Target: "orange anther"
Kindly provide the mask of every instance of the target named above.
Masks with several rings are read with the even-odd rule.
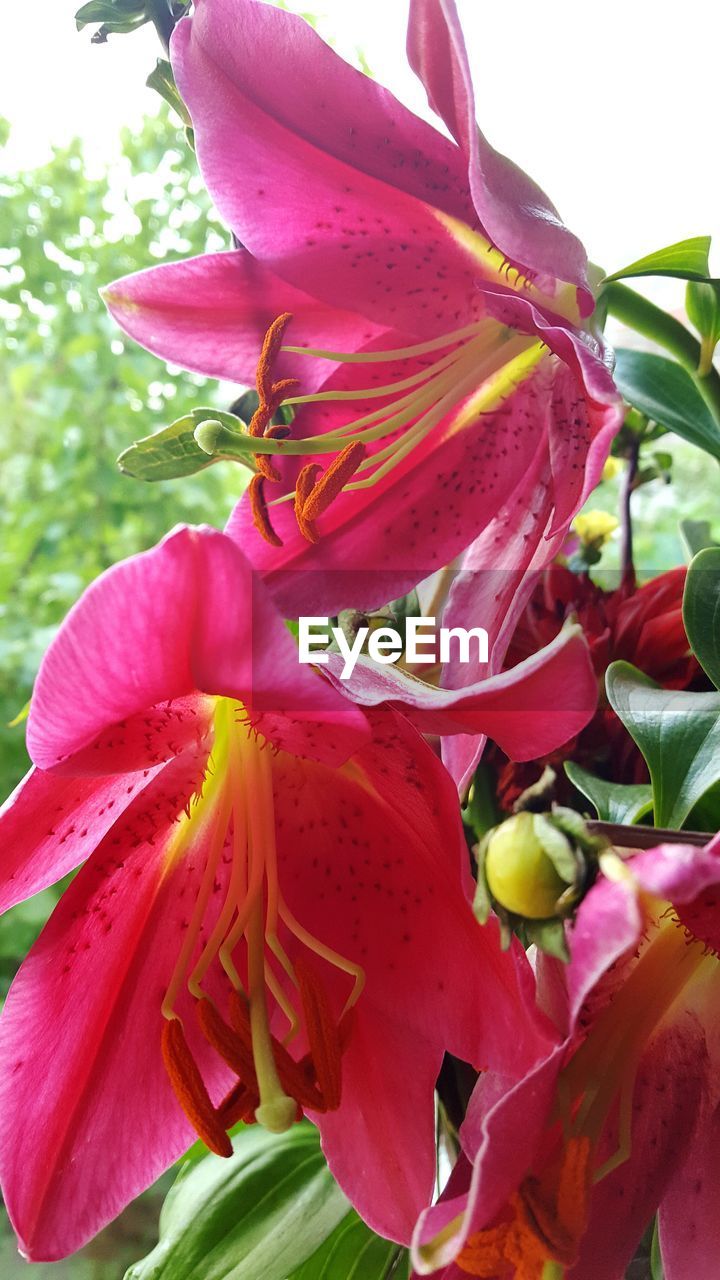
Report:
[[[255,1111],[259,1104],[259,1095],[240,1082],[229,1091],[219,1108],[219,1113],[226,1128],[229,1129],[241,1121],[246,1124],[255,1123]]]
[[[162,1056],[167,1073],[179,1104],[195,1130],[211,1151],[220,1156],[229,1157],[232,1153],[232,1147],[221,1118],[213,1106],[201,1075],[188,1046],[181,1023],[177,1018],[164,1022],[161,1041]]]
[[[207,1040],[239,1078],[240,1082],[253,1091],[257,1092],[257,1082],[251,1046],[247,1045],[243,1038],[227,1025],[214,1005],[207,997],[197,1003],[197,1015],[202,1030]]]
[[[297,1062],[276,1038],[271,1037],[272,1048],[278,1076],[286,1093],[295,1099],[301,1107],[316,1111],[323,1111],[327,1109],[323,1098],[313,1082],[308,1070],[310,1064],[304,1060]],[[238,1036],[248,1046],[252,1046],[249,1012],[247,1005],[238,992],[232,992],[229,1000],[230,1016],[233,1027]]]
[[[300,471],[296,479],[294,508],[296,519],[301,533],[309,542],[314,543],[318,541],[318,535],[313,522],[305,518],[304,511],[305,504],[314,486],[316,478],[322,469],[318,463],[307,463]]]
[[[327,1110],[336,1110],[340,1104],[342,1076],[342,1049],[340,1032],[325,991],[313,973],[312,968],[301,959],[296,959],[295,967],[312,1059],[319,1087]]]
[[[285,398],[300,385],[298,378],[285,378],[272,382],[272,367],[279,351],[286,326],[292,317],[290,313],[284,313],[271,324],[265,335],[256,373],[256,381],[259,403],[248,425],[248,433],[252,436],[275,436],[278,430],[270,425],[270,420]],[[267,479],[277,483],[281,476],[267,455],[257,454],[255,460],[259,473]],[[286,427],[283,434],[289,433]]]
[[[344,448],[333,461],[322,476],[318,479],[303,506],[303,514],[306,520],[314,520],[328,508],[357,470],[366,454],[365,446],[359,441],[353,441]]]
[[[282,541],[272,527],[264,494],[264,485],[265,477],[260,474],[254,476],[250,482],[247,490],[254,525],[262,537],[271,545],[278,547],[283,545]]]

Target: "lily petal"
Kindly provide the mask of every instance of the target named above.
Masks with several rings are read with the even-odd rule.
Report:
[[[334,95],[321,96],[325,88],[321,70],[317,79],[312,66],[322,43],[299,21],[251,0],[232,5],[228,0],[205,0],[191,19],[180,21],[173,35],[172,58],[177,84],[192,117],[199,163],[218,210],[244,246],[269,269],[315,297],[344,309],[351,297],[354,308],[380,325],[405,328],[422,337],[452,330],[481,311],[481,300],[473,283],[478,270],[477,259],[448,231],[445,212],[434,204],[380,178],[335,153],[321,129],[302,126],[307,113],[308,84],[313,97],[325,105],[314,110],[330,120],[336,110]],[[418,120],[417,140],[391,152],[400,168],[424,165],[423,147],[429,132]],[[431,269],[441,273],[442,289],[423,309],[412,292]],[[286,96],[302,100],[302,109],[275,105]],[[306,46],[311,61],[301,64],[295,40]],[[263,75],[258,74],[262,44],[268,49]],[[298,83],[298,66],[303,66],[308,80]],[[441,193],[450,189],[449,175],[444,173]],[[268,44],[269,29],[276,31],[277,44]],[[337,110],[341,119],[349,109],[346,101]],[[283,52],[292,65],[282,71]]]
[[[720,1225],[717,1208],[720,1191],[720,1162],[717,1157],[720,1146],[720,1107],[716,1106],[712,1115],[706,1119],[686,1160],[676,1174],[660,1209],[659,1221],[661,1249],[666,1280],[684,1280],[688,1276],[711,1276],[720,1251]],[[677,1170],[676,1155],[671,1151],[669,1165]]]
[[[355,1026],[351,1035],[347,1073],[343,1068],[343,1103],[340,1113],[316,1117],[333,1172],[360,1211],[382,1233],[407,1242],[415,1219],[431,1194],[434,1168],[433,1089],[445,1049],[480,1067],[497,1062],[509,1037],[518,1061],[526,1065],[548,1050],[548,1029],[528,1003],[533,979],[521,948],[501,952],[496,926],[479,927],[468,904],[471,884],[454,787],[437,759],[404,718],[385,708],[371,711],[375,739],[330,779],[323,767],[279,757],[273,766],[281,815],[278,825],[278,860],[284,892],[295,915],[324,943],[365,968],[366,984],[355,1011],[359,1040],[358,1057],[353,1056]],[[391,1148],[397,1128],[414,1118],[403,1144],[401,1182],[395,1195],[390,1195],[399,1156]],[[322,822],[338,833],[330,849],[317,836]],[[466,975],[482,971],[485,977],[481,1002]],[[348,978],[340,978],[336,1002],[347,994]]]
[[[204,863],[203,848],[196,846],[191,857],[172,857],[177,814],[197,784],[199,761],[186,758],[168,765],[118,822],[66,892],[11,987],[0,1026],[0,1177],[8,1210],[25,1255],[32,1260],[54,1260],[77,1249],[168,1167],[195,1138],[177,1103],[162,1065],[160,1001],[176,961],[189,904],[195,899]],[[227,1083],[215,1059],[192,1043],[215,1097]],[[42,1069],[29,1047],[39,1041],[43,1047]]]
[[[521,481],[504,507],[468,548],[453,579],[441,623],[450,628],[457,626],[471,627],[481,619],[489,637],[490,654],[487,675],[500,673],[517,622],[531,594],[539,574],[559,551],[564,535],[547,536],[553,505],[552,485],[547,466],[547,439],[541,434],[534,457]],[[447,736],[442,739],[442,758],[463,795],[485,747],[486,735],[472,737]],[[443,670],[442,683],[456,689],[467,687],[482,674],[473,663],[450,662]]]
[[[472,194],[479,220],[492,241],[511,259],[534,271],[577,284],[584,294],[584,314],[593,308],[592,296],[587,285],[587,257],[578,239],[565,227],[552,203],[537,185],[511,161],[496,151],[477,127],[472,79],[464,40],[454,0],[411,0],[408,40],[408,59],[426,88],[431,108],[441,117],[467,156]]]
[[[339,733],[346,731],[346,755],[368,734],[361,714],[308,669],[299,666],[296,647],[260,582],[254,583],[250,566],[230,539],[214,530],[179,527],[155,548],[112,567],[92,585],[71,612],[51,646],[39,671],[29,717],[28,742],[32,759],[45,770],[62,764],[64,771],[93,771],[94,749],[77,759],[81,751],[100,742],[97,767],[102,768],[108,751],[128,769],[148,764],[147,751],[132,718],[151,710],[152,764],[172,756],[194,736],[201,737],[207,726],[209,706],[191,701],[196,690],[238,699],[256,716],[287,711],[300,720],[329,715]],[[185,699],[184,709],[195,714],[178,725],[172,706],[175,699]]]
[[[703,1028],[687,1012],[655,1036],[638,1069],[633,1096],[633,1115],[630,1156],[619,1168],[596,1184],[593,1192],[590,1218],[583,1240],[578,1263],[569,1273],[569,1280],[612,1280],[623,1275],[637,1248],[643,1230],[656,1211],[679,1166],[683,1166],[683,1187],[672,1214],[676,1231],[670,1231],[676,1251],[681,1239],[692,1239],[692,1229],[687,1214],[693,1214],[696,1225],[701,1211],[697,1195],[690,1191],[689,1172],[684,1160],[698,1134],[704,1146],[707,1088],[710,1078],[709,1063]],[[714,1200],[707,1199],[699,1254],[682,1254],[682,1269],[664,1271],[669,1280],[678,1280],[689,1275],[710,1275],[711,1271],[693,1267],[690,1261],[708,1257],[705,1224],[715,1219]],[[610,1158],[618,1148],[617,1124],[608,1124],[598,1159]],[[685,1211],[681,1226],[677,1214],[681,1203]],[[714,1181],[718,1164],[716,1149],[713,1162]]]
[[[340,307],[330,307],[282,280],[242,249],[229,252],[204,255],[174,263],[164,263],[116,280],[101,291],[107,308],[124,331],[154,354],[198,373],[253,385],[264,336],[272,321],[287,311],[295,318],[287,339],[292,342],[294,329],[301,344],[324,349],[353,351],[383,331],[382,327]],[[305,393],[313,391],[328,377],[329,362],[280,353],[275,367],[279,378],[299,377]]]
[[[77,778],[71,780],[32,768],[0,809],[0,912],[4,912],[59,880],[83,862],[118,819],[140,790],[146,786],[157,770],[147,774]]]
[[[510,670],[459,689],[440,688],[424,683],[391,666],[379,666],[367,657],[359,657],[351,680],[342,682],[340,675],[345,661],[341,655],[329,654],[328,672],[355,702],[366,707],[388,701],[402,711],[423,733],[485,735],[491,737],[511,759],[524,760],[538,758],[569,740],[587,724],[597,704],[597,686],[587,644],[579,627],[562,631],[553,643]]]

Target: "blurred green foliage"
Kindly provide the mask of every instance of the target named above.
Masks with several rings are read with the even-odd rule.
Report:
[[[86,173],[80,142],[73,141],[41,169],[7,178],[0,186],[0,318],[4,323],[0,393],[3,405],[0,450],[3,495],[0,518],[0,792],[3,797],[26,769],[22,728],[6,728],[27,701],[39,661],[57,624],[88,582],[115,561],[152,544],[179,520],[220,522],[225,516],[240,478],[233,468],[219,468],[181,484],[147,486],[119,474],[114,458],[133,441],[217,394],[202,378],[168,371],[163,363],[122,336],[97,295],[101,284],[155,262],[228,246],[211,209],[192,157],[163,109],[137,134],[124,131],[122,161],[95,177]]]
[[[147,485],[120,475],[114,458],[136,438],[154,430],[198,403],[227,402],[233,397],[195,375],[168,371],[163,363],[122,336],[98,297],[98,287],[119,276],[163,260],[227,247],[227,236],[212,210],[183,135],[164,108],[138,132],[122,134],[122,158],[103,172],[88,173],[79,141],[73,141],[39,170],[5,177],[0,184],[0,392],[3,408],[0,442],[0,802],[27,768],[23,725],[7,727],[28,700],[39,661],[57,625],[87,584],[114,561],[151,545],[178,521],[223,523],[241,480],[236,469],[219,467],[180,484]],[[171,1176],[136,1202],[82,1253],[64,1263],[27,1265],[20,1260],[9,1225],[0,1219],[0,1276],[41,1280],[120,1280],[126,1268],[156,1242],[158,1211]],[[59,895],[56,887],[15,908],[0,920],[0,996],[4,995],[22,957],[27,953]],[[0,146],[8,139],[8,124],[0,120]]]

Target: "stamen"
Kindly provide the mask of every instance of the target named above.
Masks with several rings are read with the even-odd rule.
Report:
[[[276,1038],[271,1036],[273,1055],[280,1079],[288,1092],[292,1094],[299,1104],[315,1111],[322,1112],[327,1109],[324,1100],[309,1077],[308,1070],[314,1065],[307,1059],[296,1061]],[[247,1006],[239,994],[232,992],[229,1004],[231,1021],[236,1032],[249,1046],[252,1042],[252,1034],[250,1016]]]
[[[178,1018],[164,1022],[161,1043],[164,1065],[179,1104],[195,1130],[211,1151],[220,1156],[229,1157],[233,1150],[222,1121],[213,1107],[202,1077],[187,1044],[182,1026]]]
[[[325,991],[315,978],[311,968],[303,961],[297,960],[295,965],[310,1048],[319,1088],[328,1111],[339,1108],[341,1097],[342,1057],[342,1045],[338,1026],[334,1019]]]
[[[314,486],[317,475],[323,470],[320,464],[308,463],[300,471],[296,480],[294,498],[294,509],[297,522],[300,531],[307,541],[315,544],[318,540],[318,535],[313,522],[306,518],[304,509],[308,498]]]
[[[284,544],[273,528],[269,515],[264,493],[264,485],[266,476],[259,474],[252,478],[247,490],[253,522],[260,535],[271,545],[281,548]]]
[[[252,1048],[226,1024],[214,1005],[209,998],[205,997],[198,1002],[197,1009],[198,1020],[206,1039],[235,1073],[242,1084],[256,1092],[257,1084]]]
[[[365,363],[394,361],[419,356],[455,343],[479,333],[484,329],[495,327],[494,322],[489,320],[472,323],[433,339],[403,348],[365,352],[347,353],[315,348],[287,345],[280,348],[284,352],[331,360],[336,363]]]
[[[274,434],[269,424],[272,417],[286,397],[299,386],[298,378],[287,378],[276,381],[272,380],[272,368],[279,352],[286,327],[292,317],[290,313],[284,313],[272,322],[265,335],[256,373],[256,384],[259,402],[248,426],[248,435],[255,437]],[[282,478],[267,455],[255,454],[255,461],[259,474],[270,481],[278,482]]]
[[[183,984],[190,959],[200,933],[226,836],[229,816],[229,797],[225,795],[217,802],[217,784],[209,785],[203,799],[198,806],[199,812],[192,813],[181,830],[185,843],[202,833],[202,822],[205,812],[217,804],[213,822],[209,854],[191,920],[184,937],[183,944],[162,1004],[162,1015],[168,1019],[172,1018],[180,989]],[[225,756],[227,749],[216,719],[216,741],[214,749],[221,756]],[[225,759],[218,763],[217,777],[221,779]]]
[[[355,978],[353,988],[346,1001],[342,1017],[357,1002],[365,984],[365,972],[363,968],[324,944],[300,924],[290,910],[283,897],[279,894],[278,901],[279,915],[290,931],[312,951],[330,964]]]
[[[315,483],[302,508],[302,515],[305,520],[314,521],[328,508],[360,466],[366,453],[365,446],[357,440],[348,444],[333,461],[325,472]]]
[[[219,1107],[218,1112],[227,1131],[233,1128],[237,1123],[242,1122],[246,1124],[255,1123],[254,1113],[259,1101],[259,1097],[239,1081],[230,1091]]]

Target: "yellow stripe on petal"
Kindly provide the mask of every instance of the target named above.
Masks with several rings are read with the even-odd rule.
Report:
[[[508,261],[482,234],[461,221],[443,212],[433,210],[436,217],[455,242],[467,252],[481,275],[494,283],[500,284],[538,304],[543,306],[574,324],[579,324],[581,319],[577,303],[577,290],[573,285],[559,284],[556,293],[550,295],[541,290],[525,275]]]

